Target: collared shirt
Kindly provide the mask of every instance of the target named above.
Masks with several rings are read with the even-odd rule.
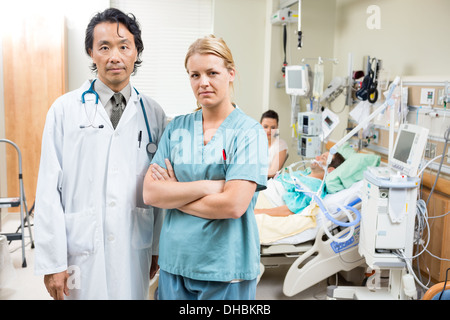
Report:
[[[111,99],[113,96],[115,92],[112,90],[105,84],[99,79],[98,78],[94,85],[94,90],[98,93],[100,101],[105,108],[106,111],[109,117],[111,116],[111,113],[113,105],[111,101]],[[129,82],[120,92],[125,98],[126,102],[127,103],[122,105],[122,110],[124,110],[131,96],[131,86]]]

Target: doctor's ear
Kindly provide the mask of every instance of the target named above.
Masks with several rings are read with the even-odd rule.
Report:
[[[328,167],[327,172],[330,173],[336,169],[333,167]]]

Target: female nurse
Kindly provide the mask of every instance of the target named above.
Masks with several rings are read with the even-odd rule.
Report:
[[[279,137],[279,131],[278,126],[279,118],[277,113],[272,110],[268,110],[262,114],[260,122],[265,131],[267,135],[268,142],[269,148],[269,161],[268,178],[272,178],[276,175],[279,170],[281,170],[288,156],[288,148],[287,144],[284,140]]]
[[[179,299],[190,300],[223,299],[230,300],[255,298],[256,280],[259,273],[259,238],[254,213],[257,191],[265,189],[268,166],[267,154],[268,146],[264,131],[259,123],[246,115],[231,102],[231,91],[236,72],[232,54],[224,41],[211,35],[197,40],[190,46],[185,59],[185,66],[189,76],[192,89],[199,107],[196,112],[174,118],[166,128],[154,158],[144,180],[144,202],[167,210],[161,233],[159,253],[160,276],[159,281],[159,299]]]

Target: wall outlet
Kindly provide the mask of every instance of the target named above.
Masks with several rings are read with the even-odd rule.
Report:
[[[435,89],[433,88],[422,88],[421,90],[421,94],[420,101],[421,105],[434,105],[435,95]]]

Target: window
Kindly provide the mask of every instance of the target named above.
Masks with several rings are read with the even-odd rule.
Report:
[[[191,89],[188,76],[184,66],[184,58],[190,44],[198,38],[213,33],[213,0],[111,0],[111,6],[135,15],[141,27],[144,46],[142,57],[143,62],[136,75],[131,78],[132,83],[140,92],[144,93],[157,101],[165,111],[168,117],[191,112],[196,108],[196,102]]]

